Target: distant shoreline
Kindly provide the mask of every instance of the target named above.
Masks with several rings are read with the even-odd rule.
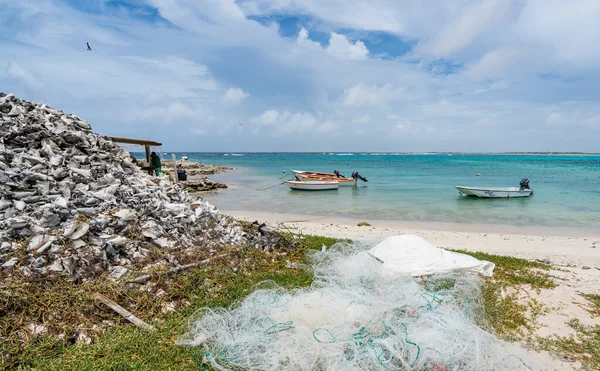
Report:
[[[256,152],[235,152],[235,155],[249,155],[272,154],[305,154],[326,155],[330,154],[337,155],[425,155],[476,155],[487,156],[518,155],[527,155],[572,156],[600,156],[600,153],[596,152],[509,152],[437,152],[433,151],[415,152],[403,152],[361,151],[342,151],[336,152],[332,151],[294,152],[277,151],[271,152]],[[170,152],[166,151],[162,155],[173,154],[180,155],[193,154],[201,154],[224,155],[232,155],[233,152],[225,151],[221,152],[189,151],[180,151]],[[141,155],[143,158],[144,152],[130,152],[136,155]]]

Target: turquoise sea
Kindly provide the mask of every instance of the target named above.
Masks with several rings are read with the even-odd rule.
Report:
[[[237,170],[210,177],[231,185],[230,189],[203,197],[223,210],[239,210],[347,217],[359,219],[390,219],[404,221],[418,221],[536,226],[555,226],[591,229],[600,226],[600,155],[514,155],[441,153],[429,154],[371,153],[185,153],[190,160],[232,166]],[[343,187],[336,191],[316,192],[291,191],[286,185],[279,185],[283,179],[291,179],[290,169],[329,172],[336,170],[349,177],[354,169],[369,179],[368,183],[359,182],[359,187]],[[534,193],[533,197],[517,199],[480,199],[460,197],[454,185],[477,186],[517,186],[522,178],[529,178]],[[176,153],[178,159],[185,154]],[[170,152],[165,158],[172,158]]]

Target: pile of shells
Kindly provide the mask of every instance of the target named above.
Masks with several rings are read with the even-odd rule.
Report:
[[[49,275],[63,275],[77,279],[108,271],[117,280],[128,275],[132,264],[137,260],[146,257],[151,249],[214,249],[228,244],[245,242],[244,233],[236,222],[220,214],[215,207],[189,194],[178,185],[170,183],[167,177],[153,177],[142,171],[131,161],[131,156],[108,139],[92,132],[90,124],[78,117],[35,102],[21,100],[12,95],[0,94],[0,271],[31,277],[43,277]]]

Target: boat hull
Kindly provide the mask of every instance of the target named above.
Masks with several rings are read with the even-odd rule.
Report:
[[[339,182],[327,181],[284,181],[284,183],[288,185],[292,190],[314,191],[337,190],[339,186]]]
[[[532,195],[533,191],[530,189],[521,189],[516,187],[500,188],[488,188],[470,187],[456,186],[455,188],[462,194],[469,196],[483,198],[513,198],[528,197]]]
[[[322,176],[318,176],[299,174],[295,174],[296,179],[300,181],[329,181],[338,182],[340,186],[355,186],[357,183],[355,179],[348,178],[326,177]]]
[[[305,171],[293,170],[292,168],[291,172],[296,175],[314,176],[327,177],[334,178],[338,177],[336,175],[332,173],[314,172],[309,171]]]

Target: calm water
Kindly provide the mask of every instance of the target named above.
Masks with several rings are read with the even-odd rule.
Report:
[[[299,154],[295,153],[259,154],[186,153],[190,160],[234,166],[238,170],[211,177],[231,185],[235,188],[204,197],[223,210],[245,210],[302,214],[331,215],[360,218],[466,223],[484,223],[592,228],[600,224],[600,156],[586,155],[525,155],[407,154]],[[291,178],[289,169],[331,172],[336,169],[348,177],[354,169],[369,179],[368,183],[359,182],[359,187],[343,187],[336,191],[320,192],[291,191],[284,185],[274,186],[282,182],[283,170],[288,174],[285,179]],[[532,197],[519,199],[475,199],[460,196],[454,185],[477,186],[518,186],[520,180],[526,177],[530,179],[530,186],[536,192]],[[171,158],[170,152],[165,158]]]

